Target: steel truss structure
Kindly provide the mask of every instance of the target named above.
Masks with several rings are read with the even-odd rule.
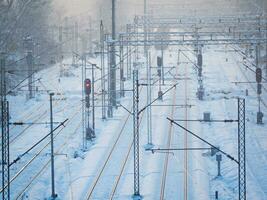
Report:
[[[0,62],[1,72],[1,128],[2,132],[1,151],[2,181],[2,200],[9,200],[10,198],[10,177],[9,162],[10,164],[9,155],[9,104],[6,98],[6,84],[5,71],[6,73],[5,66],[5,58],[1,58]]]
[[[245,99],[238,99],[238,160],[239,162],[238,167],[238,171],[239,191],[239,200],[246,200],[246,146],[245,141],[246,143],[245,134]]]
[[[227,17],[199,18],[189,18],[184,19],[172,18],[155,18],[151,17],[137,16],[135,19],[133,24],[127,24],[127,32],[121,33],[119,38],[115,41],[110,38],[106,41],[109,45],[122,46],[134,46],[173,45],[195,45],[197,38],[199,45],[246,44],[267,43],[266,33],[267,31],[266,25],[267,21],[267,16],[240,16],[236,17],[232,16]],[[174,28],[187,30],[185,31],[170,31]],[[160,28],[171,30],[169,31],[159,31]],[[163,40],[155,39],[160,36]],[[168,38],[170,39],[163,39]]]
[[[155,28],[161,27],[163,26],[173,28],[188,28],[192,27],[213,28],[211,29],[217,28],[224,29],[228,27],[234,28],[235,26],[238,30],[243,29],[247,30],[247,28],[252,26],[258,28],[263,25],[267,23],[266,15],[248,15],[246,16],[225,16],[217,17],[219,16],[207,17],[193,17],[171,18],[160,18],[152,17],[136,16],[135,21],[137,23],[138,27],[142,27],[145,23],[146,24],[150,27]]]
[[[141,199],[140,192],[139,165],[139,87],[138,74],[138,70],[136,69],[134,70],[133,71],[133,123],[134,143],[134,193],[133,197],[136,199]]]
[[[109,72],[114,68],[111,56],[115,51],[114,47],[119,48],[120,54],[120,58],[124,56],[124,49],[126,50],[127,78],[131,77],[131,68],[137,66],[138,47],[144,47],[144,50],[152,46],[161,46],[165,45],[169,46],[173,45],[178,46],[186,45],[191,46],[195,49],[205,45],[246,45],[267,44],[267,30],[266,26],[267,20],[266,16],[238,16],[203,18],[188,18],[184,19],[172,18],[152,18],[140,16],[135,18],[134,23],[126,25],[126,32],[121,32],[114,41],[114,37],[108,36],[105,39],[109,60]],[[239,165],[238,169],[239,191],[239,200],[246,200],[246,178],[245,149],[245,99],[238,99],[238,149]],[[138,71],[134,69],[133,76],[133,85],[134,89],[133,98],[133,113],[134,121],[133,125],[134,131],[134,197],[141,198],[140,194],[139,179],[139,124],[138,103],[139,99],[138,88]],[[120,59],[120,76],[121,85],[120,89],[123,90],[123,76],[124,64],[122,59]],[[112,110],[113,104],[113,99],[109,96],[109,110]],[[135,48],[134,62],[131,61],[131,50]],[[111,82],[111,75],[109,75],[109,95],[112,91]],[[175,28],[179,30],[183,29],[186,31],[171,31]],[[158,29],[163,28],[169,31],[162,31]]]

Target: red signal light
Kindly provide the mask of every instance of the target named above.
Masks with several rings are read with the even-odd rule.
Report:
[[[85,93],[86,95],[90,95],[91,93],[91,80],[89,79],[85,79]]]

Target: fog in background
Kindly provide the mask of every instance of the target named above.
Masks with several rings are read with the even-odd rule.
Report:
[[[147,0],[147,10],[149,15],[170,17],[171,16],[175,17],[187,15],[188,16],[219,15],[237,15],[241,14],[258,13],[266,12],[267,8],[267,0]],[[111,14],[111,0],[54,0],[54,5],[55,11],[59,13],[62,17],[69,16],[84,16],[89,15],[96,19],[101,19],[109,21]],[[117,16],[117,23],[121,25],[131,21],[135,15],[143,15],[143,10],[144,0],[116,0]]]
[[[48,67],[53,63],[58,62],[60,57],[59,48],[62,42],[64,53],[64,57],[70,57],[73,50],[74,27],[76,22],[78,25],[78,52],[81,53],[89,49],[97,48],[99,40],[99,30],[100,20],[103,20],[105,33],[111,33],[111,6],[112,0],[0,0],[0,51],[8,53],[7,60],[15,68],[23,68],[28,65],[25,62],[25,49],[24,41],[29,35],[34,43],[34,53],[38,59],[35,61],[39,66],[37,70]],[[236,16],[254,14],[259,15],[266,14],[267,8],[267,0],[146,0],[147,4],[147,15],[155,17],[176,17],[193,16],[197,17],[210,16]],[[135,16],[144,14],[144,0],[116,0],[116,26],[117,32],[124,31],[123,28],[128,23],[132,23]],[[63,31],[60,37],[60,27]],[[24,77],[18,76],[18,80]],[[59,38],[63,38],[61,42]]]

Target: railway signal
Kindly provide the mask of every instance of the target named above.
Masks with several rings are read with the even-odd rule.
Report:
[[[258,104],[257,120],[257,124],[262,124],[263,122],[263,116],[264,116],[262,112],[261,113],[260,102],[261,104],[260,100],[260,96],[262,92],[262,83],[261,85],[262,79],[262,69],[258,67],[256,69],[256,76],[257,88],[258,102],[259,106]]]
[[[261,68],[257,68],[256,71],[256,79],[257,83],[260,83],[262,80],[262,72]]]
[[[94,136],[94,130],[90,127],[89,122],[89,117],[90,113],[89,115],[90,103],[90,96],[92,91],[92,87],[91,80],[88,78],[87,77],[84,81],[84,92],[86,96],[85,95],[85,100],[86,114],[87,118],[86,122],[87,120],[85,131],[86,129],[86,140],[91,140]]]
[[[157,66],[160,68],[162,65],[162,59],[159,55],[157,58]]]
[[[86,108],[90,108],[90,96],[86,96],[85,99]]]
[[[222,155],[221,154],[217,154],[216,156],[217,166],[217,176],[220,177],[221,175],[221,167]]]
[[[85,79],[84,84],[85,85],[84,90],[86,95],[90,95],[91,93],[91,80],[89,79]]]
[[[262,84],[258,83],[257,86],[257,94],[260,95],[261,95],[262,91]]]
[[[197,65],[200,67],[202,67],[202,54],[198,54],[197,61]]]

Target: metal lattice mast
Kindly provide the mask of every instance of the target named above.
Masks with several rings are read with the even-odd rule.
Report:
[[[63,28],[61,25],[59,28],[59,54],[60,70],[60,77],[64,76],[63,75]]]
[[[30,99],[34,97],[34,87],[33,83],[34,85],[33,69],[34,64],[33,57],[33,53],[32,51],[28,51],[28,54],[26,58],[27,59],[28,69],[28,74],[29,78],[28,79],[28,83],[29,97]]]
[[[265,78],[267,78],[267,61],[265,64]],[[267,55],[267,45],[265,45],[265,55]],[[265,39],[267,39],[267,30],[265,34]],[[266,31],[267,29],[267,23],[266,21],[265,25]],[[267,4],[267,3],[266,2],[266,4]]]
[[[161,79],[163,86],[165,84],[164,81],[165,83],[164,76],[164,49],[163,45],[162,41],[163,43],[163,38],[161,38]]]
[[[91,73],[92,77],[92,87],[91,85],[92,91],[92,123],[93,133],[92,137],[95,137],[95,72],[96,64],[92,64],[92,69]]]
[[[127,79],[130,79],[131,75],[129,71],[129,63],[130,59],[129,61],[130,57],[130,49],[127,41],[126,45],[126,50],[127,54],[126,61],[126,67],[127,75]],[[130,29],[130,24],[127,24],[126,27],[126,33],[129,33]],[[127,36],[126,40],[128,41],[129,40],[129,36]]]
[[[90,56],[93,52],[93,45],[92,42],[93,44],[93,39],[92,24],[92,18],[93,17],[89,16],[89,50]]]
[[[134,21],[134,38],[136,41],[136,43],[139,43],[139,36],[138,31],[139,33],[138,28],[138,18],[139,17],[135,16]],[[135,50],[134,51],[135,53],[133,67],[137,66],[136,65],[138,60],[138,56],[139,50],[138,46],[135,46]],[[143,44],[142,41],[141,43]]]
[[[147,39],[147,16],[148,18],[147,13],[147,0],[144,0],[144,34],[145,32],[144,39],[144,51],[146,55],[147,53],[147,47],[146,43]]]
[[[133,72],[133,123],[134,143],[134,197],[136,198],[140,197],[140,192],[139,169],[139,106],[139,95],[138,70],[135,69]]]
[[[131,71],[131,63],[132,57],[131,52],[132,54],[131,49],[132,49],[128,42],[131,38],[128,34],[127,39],[127,56],[128,54],[127,59],[127,79],[130,79],[131,77],[132,72]],[[129,24],[127,24],[127,33],[130,33],[131,31],[131,25]]]
[[[124,49],[122,44],[123,40],[123,38],[120,34],[120,39],[121,43],[120,48],[120,55],[119,53],[120,59],[120,97],[124,97],[124,57],[123,59]]]
[[[146,60],[147,80],[147,104],[148,106],[151,101],[151,54],[147,52],[146,56],[147,56]],[[151,107],[150,105],[147,109],[147,146],[148,144],[147,148],[151,148],[153,146],[152,137],[152,121],[151,117],[152,111],[151,112]]]
[[[101,57],[101,80],[102,96],[102,119],[106,119],[106,106],[105,104],[106,100],[106,96],[105,79],[104,75],[105,73],[105,63],[104,46],[104,29],[103,22],[101,19],[100,28],[100,35]]]
[[[75,22],[74,33],[74,49],[77,54],[78,52],[78,45],[79,31],[78,22]],[[75,57],[77,56],[74,56],[75,64],[77,64],[77,61]]]
[[[26,59],[28,67],[28,81],[29,99],[30,99],[34,97],[34,76],[33,72],[34,68],[34,61],[33,57],[34,49],[34,44],[31,36],[29,36],[24,39],[24,44],[26,48],[26,52],[27,54]]]
[[[85,71],[86,65],[85,55],[83,55],[82,58],[82,71],[81,69],[82,77],[81,83],[82,85],[82,121],[83,127],[82,132],[83,138],[82,136],[83,147],[84,151],[87,147],[86,134],[86,129],[87,125],[86,120],[86,115],[85,100],[84,87],[85,89],[84,84],[84,80],[86,76],[85,75],[86,69]]]
[[[238,170],[239,190],[239,200],[246,200],[246,154],[245,135],[245,99],[238,99],[238,157],[239,163]]]
[[[116,54],[115,50],[116,51],[114,42],[112,42],[111,47],[111,55],[110,59],[111,63],[110,72],[110,87],[111,99],[110,97],[111,104],[114,108],[116,105]],[[115,0],[112,0],[112,41],[115,41],[116,39],[116,20],[115,9],[116,11],[115,4]]]
[[[2,200],[9,200],[10,198],[10,186],[9,182],[10,178],[9,163],[9,107],[8,102],[6,98],[6,90],[5,69],[5,58],[1,58],[1,64],[0,62],[1,70],[1,118],[2,138],[2,146],[1,144],[2,156],[1,162],[2,168],[2,190],[3,188],[2,195]]]
[[[109,118],[112,118],[113,116],[112,98],[112,94],[111,89],[112,91],[111,81],[112,83],[111,78],[111,71],[112,71],[111,67],[112,69],[111,58],[112,57],[111,46],[109,42],[107,46],[108,63],[108,108],[107,113]]]

